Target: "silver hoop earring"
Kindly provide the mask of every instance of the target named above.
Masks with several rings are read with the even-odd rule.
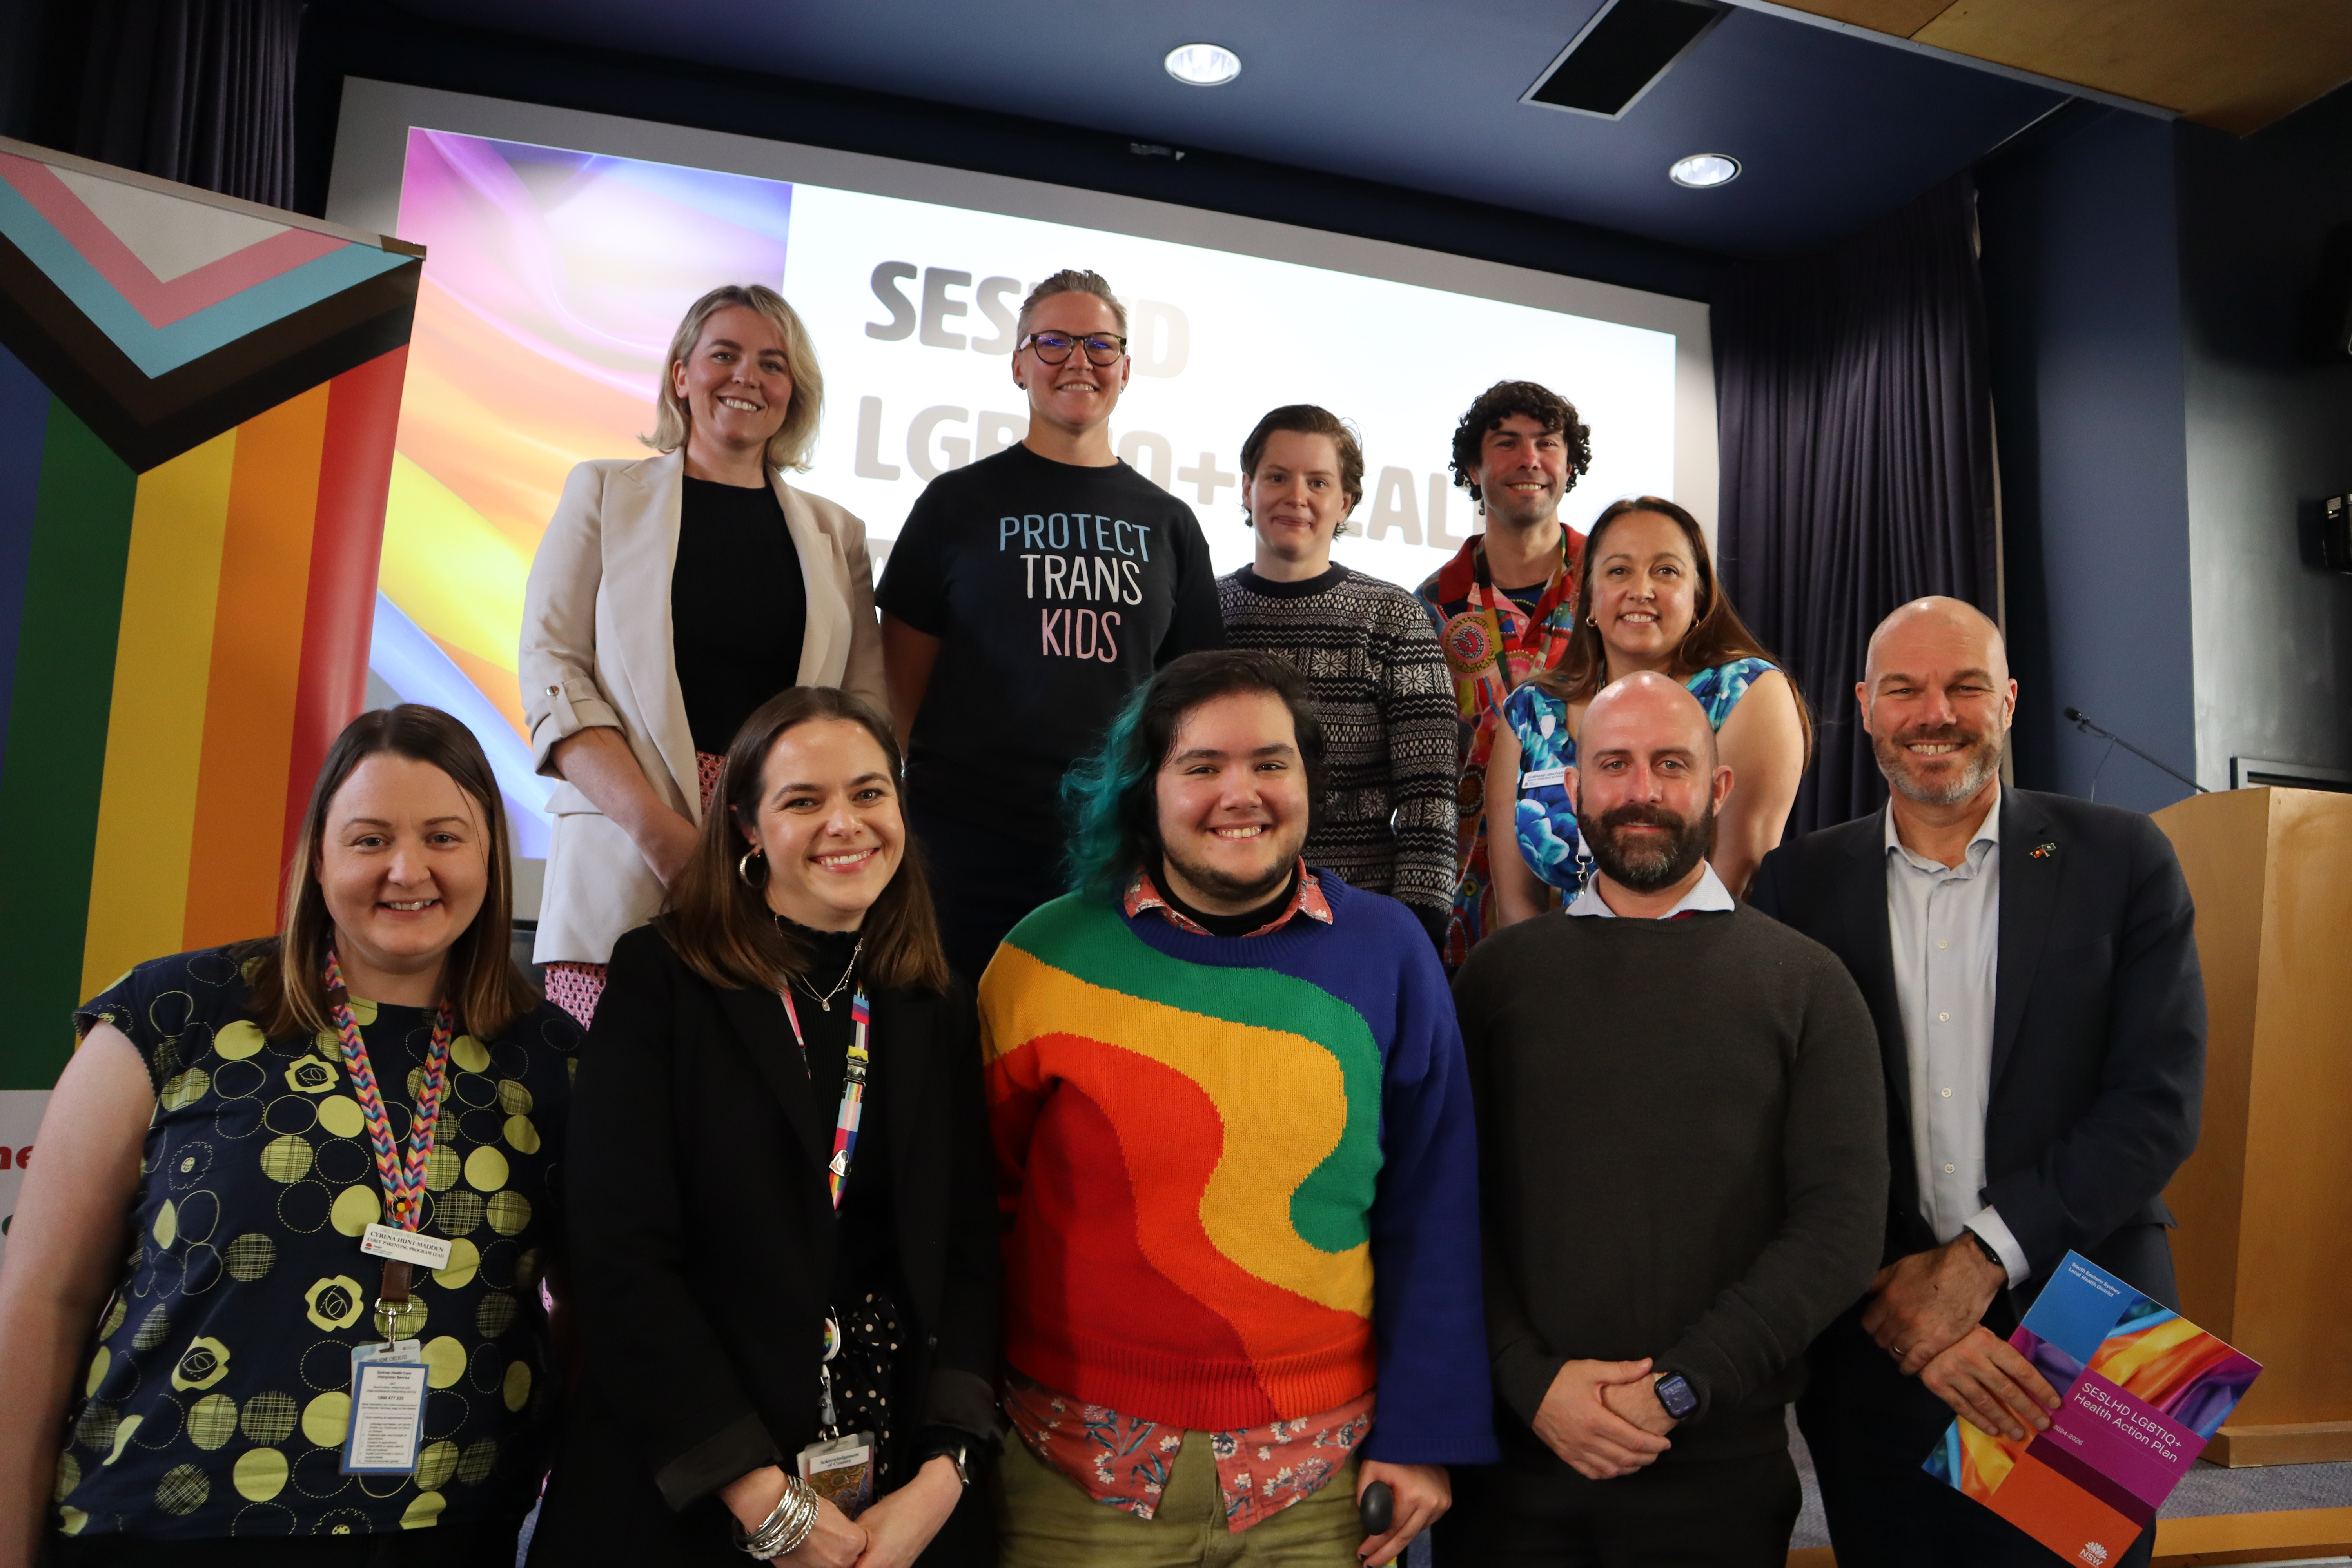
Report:
[[[766,877],[755,883],[749,875],[749,865],[753,859],[762,858],[757,848],[747,851],[739,861],[739,876],[746,886],[757,889],[764,888]]]

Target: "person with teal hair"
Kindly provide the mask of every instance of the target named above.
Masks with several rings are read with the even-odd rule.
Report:
[[[1068,775],[1070,891],[1022,919],[997,950],[981,983],[982,1049],[1005,1237],[1004,1408],[1016,1436],[1003,1458],[1002,1560],[1006,1568],[1098,1568],[1171,1563],[1385,1565],[1450,1506],[1450,1466],[1496,1458],[1485,1353],[1474,1121],[1458,1031],[1437,953],[1407,907],[1308,867],[1301,853],[1320,794],[1323,746],[1297,671],[1274,653],[1223,649],[1178,658],[1118,710],[1100,748]],[[1391,1489],[1393,1517],[1368,1538],[1358,1499],[1377,1482]]]

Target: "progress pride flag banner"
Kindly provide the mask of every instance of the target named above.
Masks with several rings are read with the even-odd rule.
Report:
[[[1987,1435],[1969,1423],[1957,1420],[1924,1466],[2071,1562],[2099,1568],[2132,1544],[2261,1372],[2260,1364],[2071,1251],[2011,1341],[2064,1396],[2049,1430],[2019,1441]]]

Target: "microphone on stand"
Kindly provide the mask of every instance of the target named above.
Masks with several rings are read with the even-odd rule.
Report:
[[[2063,710],[2064,718],[2074,723],[2084,733],[2108,740],[2112,744],[2120,746],[2187,785],[2197,793],[2211,793],[2195,780],[2134,744],[2091,721],[2076,708],[2068,707]]]

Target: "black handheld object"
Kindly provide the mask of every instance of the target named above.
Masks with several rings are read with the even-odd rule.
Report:
[[[1386,1482],[1374,1481],[1365,1488],[1360,1499],[1360,1519],[1365,1534],[1368,1538],[1385,1534],[1392,1526],[1394,1516],[1394,1494],[1391,1487]]]

